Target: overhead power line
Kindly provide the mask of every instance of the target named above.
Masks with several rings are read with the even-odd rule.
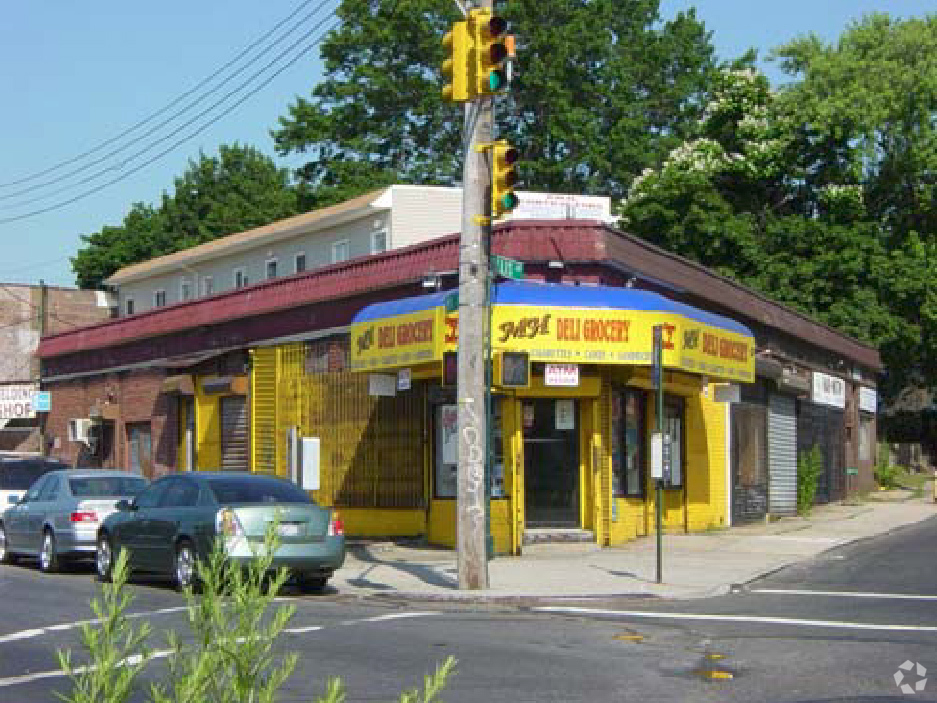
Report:
[[[175,98],[165,105],[116,135],[96,145],[81,153],[39,171],[15,180],[0,184],[0,188],[8,188],[33,181],[82,160],[129,135],[149,123],[204,87],[247,55],[313,2],[313,0],[304,0],[300,5],[265,33],[212,73],[200,81],[193,87]],[[328,0],[321,1],[316,9],[293,26],[286,34],[282,36],[260,54],[262,56],[291,32],[319,11],[327,4]],[[33,187],[39,187],[60,181],[72,174],[66,175]],[[213,89],[208,94],[215,91],[245,68],[245,66]],[[0,199],[16,196],[24,191],[17,192],[0,196]],[[183,112],[196,104],[206,96],[202,96],[199,100],[185,108]],[[116,152],[109,152],[104,159]],[[251,60],[256,61],[259,56]],[[91,163],[99,163],[100,160]]]
[[[284,71],[289,68],[323,40],[326,35],[340,25],[339,19],[328,27],[312,42],[255,87],[217,115],[187,135],[174,142],[167,148],[121,175],[67,199],[48,206],[17,215],[0,219],[0,225],[18,221],[59,209],[96,193],[127,178],[166,155],[182,144],[198,135],[227,115],[265,87]],[[130,159],[135,158],[178,133],[225,101],[243,88],[300,44],[324,24],[323,20],[263,68],[225,96],[166,136],[158,140],[146,148],[134,154]]]
[[[322,26],[327,16],[262,68],[214,103],[163,136],[157,138],[135,152],[122,158],[115,163],[107,164],[88,175],[64,186],[4,207],[15,210],[50,198],[96,180],[116,170],[123,170],[131,162],[176,135],[223,103],[250,84],[256,78],[275,64]],[[0,196],[1,200],[28,193],[62,181],[104,162],[156,133],[189,111],[253,65],[259,59],[283,41],[301,25],[319,12],[330,0],[322,0],[316,8],[246,64],[183,108],[132,140],[83,166],[40,184],[12,193]]]

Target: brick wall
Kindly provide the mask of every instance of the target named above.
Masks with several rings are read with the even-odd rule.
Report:
[[[46,389],[51,393],[51,412],[47,415],[46,432],[50,455],[64,460],[73,465],[128,469],[131,459],[127,429],[128,425],[144,423],[150,426],[154,477],[174,471],[177,464],[178,421],[177,410],[177,396],[159,393],[165,373],[160,368],[46,383]],[[68,441],[68,421],[74,418],[88,418],[93,407],[108,419],[103,449],[99,456],[92,456],[85,445]]]

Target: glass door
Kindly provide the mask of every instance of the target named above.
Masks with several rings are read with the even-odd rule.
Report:
[[[580,471],[578,412],[578,402],[572,399],[529,399],[522,402],[522,418],[524,449],[524,479],[526,523],[528,527],[579,527],[580,519],[579,495]]]

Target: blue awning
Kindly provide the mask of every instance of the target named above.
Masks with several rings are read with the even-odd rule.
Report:
[[[672,300],[653,292],[635,289],[604,286],[576,286],[528,281],[503,281],[493,287],[493,303],[497,305],[515,305],[596,309],[653,311],[678,314],[706,325],[750,337],[755,337],[748,328],[737,321]],[[450,290],[369,305],[358,312],[352,323],[356,324],[445,306],[447,298],[458,293],[454,290]]]

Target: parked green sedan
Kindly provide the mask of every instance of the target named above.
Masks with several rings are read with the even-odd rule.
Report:
[[[262,544],[267,527],[277,520],[279,544],[272,566],[289,568],[304,589],[321,592],[331,575],[344,563],[345,551],[342,521],[332,510],[316,505],[300,487],[286,480],[254,474],[199,471],[166,476],[156,481],[132,500],[119,502],[117,511],[106,518],[98,531],[96,565],[99,579],[110,579],[116,554],[123,548],[127,549],[131,571],[171,576],[179,589],[192,585],[196,578],[196,564],[211,552],[215,538],[222,538],[228,559],[246,564]]]

